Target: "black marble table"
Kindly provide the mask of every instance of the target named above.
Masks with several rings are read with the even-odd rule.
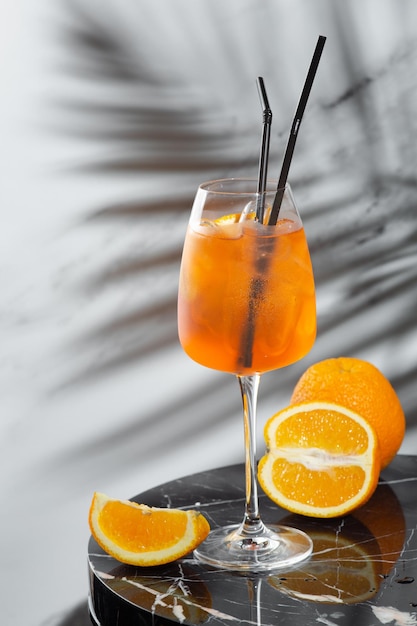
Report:
[[[147,568],[123,565],[104,553],[91,537],[88,548],[88,559],[90,582],[90,612],[93,623],[102,626],[160,625],[173,623],[222,625],[236,623],[255,625],[305,626],[321,624],[331,626],[392,624],[396,626],[417,626],[417,456],[397,456],[388,468],[383,472],[375,494],[364,507],[345,517],[332,520],[312,519],[290,514],[276,506],[265,495],[260,497],[261,512],[266,522],[281,522],[306,530],[313,540],[314,549],[312,557],[295,568],[255,576],[237,574],[207,567],[196,562],[191,555],[169,565]],[[244,503],[244,466],[237,465],[205,472],[175,480],[140,494],[132,499],[153,506],[184,508],[199,508],[207,517],[212,527],[241,520]]]

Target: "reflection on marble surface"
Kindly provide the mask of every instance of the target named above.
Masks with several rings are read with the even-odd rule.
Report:
[[[415,496],[417,481],[417,457],[398,456],[384,472],[374,495],[368,503],[350,515],[332,520],[313,519],[287,513],[265,497],[261,498],[261,510],[266,523],[278,522],[297,527],[307,532],[313,540],[314,547],[312,557],[294,568],[253,576],[211,568],[197,563],[190,555],[172,564],[151,568],[139,568],[121,564],[104,553],[91,538],[89,546],[91,609],[102,626],[113,626],[116,618],[119,626],[131,624],[135,618],[145,625],[153,618],[186,624],[224,624],[237,622],[262,626],[273,624],[298,624],[306,626],[322,622],[330,626],[344,626],[356,622],[363,625],[394,622],[399,626],[412,626],[417,623],[417,503]],[[243,466],[238,465],[183,478],[138,495],[133,499],[155,506],[198,508],[206,515],[213,527],[239,521],[243,510]]]
[[[261,384],[259,411],[259,448],[262,452],[262,423],[286,404],[298,375],[314,360],[347,354],[371,360],[392,380],[408,417],[403,453],[417,450],[417,217],[417,2],[413,0],[226,0],[63,0],[20,3],[6,0],[7,19],[0,20],[1,80],[0,120],[2,165],[0,251],[1,308],[0,317],[0,496],[8,506],[0,511],[0,545],[10,589],[1,607],[4,623],[56,626],[86,593],[84,552],[88,538],[87,511],[94,489],[122,498],[182,475],[243,460],[241,409],[236,380],[196,366],[182,353],[176,334],[176,289],[182,240],[196,186],[205,178],[255,174],[262,126],[255,77],[264,75],[273,113],[270,176],[277,176],[295,107],[318,34],[328,37],[297,144],[290,178],[311,245],[317,285],[319,329],[316,345],[308,358],[284,371],[266,375]],[[60,568],[63,535],[68,556],[65,571]],[[36,564],[35,576],[21,577],[28,564]],[[24,607],[15,597],[26,597]]]

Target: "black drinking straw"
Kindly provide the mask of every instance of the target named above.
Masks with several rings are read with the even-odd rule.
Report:
[[[277,187],[277,191],[272,208],[268,224],[272,225],[276,224],[281,206],[291,162],[299,129],[306,106],[326,40],[325,36],[319,36],[302,92],[300,98],[293,121],[285,153],[278,183]]]
[[[300,125],[325,43],[326,37],[320,36],[317,43],[292,125],[277,187],[277,191],[272,208],[268,225],[276,224],[284,193],[289,170]],[[259,299],[261,298],[265,287],[265,281],[264,277],[267,270],[268,256],[258,258],[257,269],[259,275],[252,278],[250,288],[248,318],[242,337],[242,355],[241,362],[244,368],[249,368],[252,364],[252,355],[256,318]],[[259,169],[258,192],[256,218],[263,221],[258,214],[258,209],[262,204],[262,219],[264,206],[264,193],[266,184],[267,166],[269,146],[270,125],[272,117],[263,80],[260,76],[258,83],[264,114],[264,124]],[[274,241],[272,237],[270,241],[271,246]]]
[[[257,84],[263,112],[263,127],[261,148],[260,152],[256,209],[256,220],[263,224],[265,203],[265,195],[267,176],[272,115],[263,79],[262,77],[258,77]],[[242,358],[241,362],[244,367],[250,367],[252,363],[252,355],[257,309],[257,304],[262,295],[264,287],[264,281],[263,276],[266,272],[268,260],[268,256],[261,256],[256,262],[256,267],[257,273],[261,275],[252,278],[250,287],[248,317],[246,326],[242,338]],[[272,237],[268,244],[274,243]]]
[[[265,196],[268,166],[271,127],[272,119],[272,112],[270,108],[265,86],[264,81],[262,77],[258,77],[257,82],[258,90],[262,108],[263,118],[263,126],[261,147],[259,161],[257,195],[256,216],[256,220],[263,223],[264,218]]]

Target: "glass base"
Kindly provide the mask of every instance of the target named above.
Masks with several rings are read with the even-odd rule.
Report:
[[[297,529],[285,526],[273,525],[263,528],[262,533],[252,536],[241,532],[242,525],[234,525],[217,529],[211,532],[206,539],[194,552],[195,558],[200,562],[224,569],[245,572],[260,572],[289,567],[309,557],[312,552],[313,544],[310,538],[303,532]]]

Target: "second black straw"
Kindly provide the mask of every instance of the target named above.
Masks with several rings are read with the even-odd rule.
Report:
[[[263,124],[261,148],[259,162],[257,196],[256,216],[256,220],[262,223],[264,219],[265,199],[265,195],[267,179],[269,152],[272,117],[272,112],[270,108],[265,86],[264,81],[262,77],[258,77],[257,84],[262,107],[263,117]]]

